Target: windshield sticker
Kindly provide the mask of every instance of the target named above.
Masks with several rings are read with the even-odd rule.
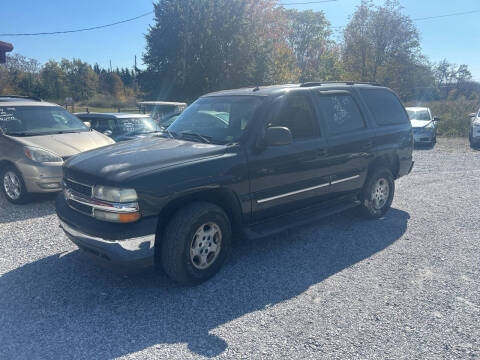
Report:
[[[13,112],[14,110],[15,112],[15,108],[0,108],[0,122],[4,122],[16,120],[15,116]]]

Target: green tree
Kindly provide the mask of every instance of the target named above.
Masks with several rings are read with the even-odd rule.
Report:
[[[155,98],[192,100],[204,93],[225,88],[265,84],[273,79],[272,67],[276,50],[285,39],[285,25],[283,13],[274,0],[163,0],[155,4],[155,23],[146,35],[147,45],[144,61],[148,69],[139,76],[140,85]]]
[[[344,54],[345,64],[348,72],[359,80],[368,81],[377,81],[378,70],[383,66],[401,61],[408,61],[413,62],[420,53],[419,33],[409,17],[402,14],[400,5],[397,0],[386,0],[383,6],[373,6],[370,1],[363,0],[344,31]]]
[[[334,43],[329,39],[331,35],[330,24],[325,17],[324,13],[320,11],[316,12],[310,10],[306,11],[288,10],[286,12],[288,20],[289,34],[287,38],[288,43],[296,57],[301,74],[300,81],[305,82],[303,81],[321,80],[330,69],[325,69],[324,67],[334,65],[326,59],[332,60],[331,56],[333,52],[329,51]]]
[[[67,76],[66,75],[60,64],[53,60],[49,60],[43,67],[40,73],[40,76],[44,93],[44,97],[50,99],[54,99],[58,101],[63,100],[67,96],[68,92]]]
[[[71,61],[63,59],[60,66],[66,75],[69,89],[69,95],[76,101],[85,100],[91,97],[95,94],[98,81],[98,77],[90,65],[78,59],[74,59]]]

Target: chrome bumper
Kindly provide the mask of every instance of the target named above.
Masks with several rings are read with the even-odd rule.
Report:
[[[154,264],[154,256],[155,234],[134,238],[118,240],[107,240],[102,238],[89,235],[73,228],[63,221],[59,219],[61,228],[63,229],[68,238],[87,254],[96,259],[114,265],[129,267],[147,267]]]

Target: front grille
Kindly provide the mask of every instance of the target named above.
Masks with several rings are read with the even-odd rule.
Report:
[[[92,207],[75,201],[69,200],[68,201],[68,205],[75,210],[84,214],[91,216],[93,215],[93,209]]]
[[[87,185],[81,184],[65,178],[64,180],[65,186],[67,189],[72,190],[77,193],[83,195],[90,197],[92,196],[92,187]]]

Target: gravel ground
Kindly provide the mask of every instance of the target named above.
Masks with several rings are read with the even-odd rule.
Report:
[[[191,358],[258,359],[284,358],[319,359],[480,359],[480,207],[480,153],[470,150],[463,139],[440,139],[435,149],[415,151],[415,167],[412,174],[399,180],[393,208],[383,220],[364,221],[349,213],[330,217],[317,224],[256,242],[244,242],[236,244],[230,261],[214,279],[196,288],[183,288],[171,282],[161,273],[150,271],[135,275],[120,275],[93,265],[61,234],[54,210],[52,197],[41,197],[33,204],[15,207],[0,199],[0,359],[63,358],[105,359],[117,357],[136,359],[156,358],[175,359]]]

